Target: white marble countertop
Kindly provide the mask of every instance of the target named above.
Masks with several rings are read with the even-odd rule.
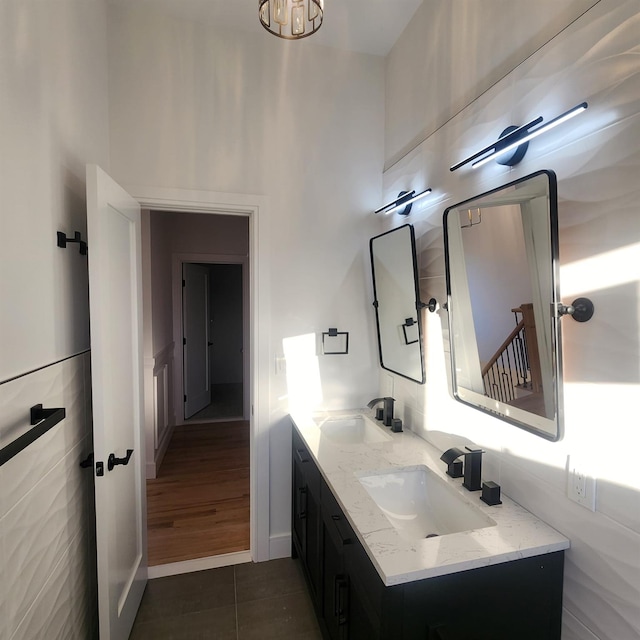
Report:
[[[292,415],[292,420],[316,462],[322,475],[337,499],[383,581],[388,586],[443,575],[567,549],[570,545],[568,539],[502,493],[502,505],[488,506],[479,499],[481,492],[470,492],[462,487],[462,478],[454,479],[446,475],[446,465],[440,459],[441,451],[411,432],[393,433],[374,419],[369,421],[389,437],[383,441],[373,443],[339,444],[323,435],[318,425],[323,419],[359,415],[372,416],[369,410],[338,411],[308,415]],[[358,480],[365,472],[378,472],[424,465],[461,495],[463,500],[472,504],[494,521],[496,525],[459,533],[453,533],[425,539],[411,540],[404,537],[395,529]]]

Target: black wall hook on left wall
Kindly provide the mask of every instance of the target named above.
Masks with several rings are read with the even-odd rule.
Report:
[[[80,232],[76,231],[73,239],[68,238],[64,232],[57,231],[57,246],[61,248],[66,248],[69,243],[79,243],[79,253],[82,255],[87,255],[88,246],[86,242],[82,240]]]

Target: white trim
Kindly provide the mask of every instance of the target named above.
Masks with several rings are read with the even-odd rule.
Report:
[[[147,479],[155,479],[160,468],[175,429],[175,424],[170,423],[163,433],[155,453],[155,458],[152,462],[147,460]]]
[[[279,535],[271,536],[269,542],[270,559],[286,558],[291,557],[292,541],[291,534],[281,534]]]
[[[240,564],[248,563],[252,561],[251,554],[249,551],[245,551],[196,559],[153,566],[148,567],[148,579],[152,579],[211,569]]]
[[[154,355],[152,364],[154,368],[154,374],[158,366],[163,366],[166,362],[168,365],[172,353],[174,348],[174,342],[169,342]]]
[[[141,206],[158,211],[191,212],[249,216],[250,256],[250,332],[251,388],[250,395],[252,400],[250,424],[250,543],[251,555],[254,561],[264,561],[270,559],[269,522],[269,400],[270,396],[269,373],[271,360],[269,339],[270,333],[270,278],[269,197],[263,196],[128,185],[127,190],[140,202]]]
[[[145,357],[144,368],[144,377],[145,389],[150,385],[149,395],[145,395],[145,407],[149,402],[151,397],[150,415],[145,420],[145,431],[147,435],[146,473],[146,479],[155,479],[169,444],[175,425],[175,416],[170,415],[169,393],[173,393],[173,390],[168,388],[168,379],[173,376],[173,356],[174,344],[172,340],[161,349],[151,358]],[[158,422],[157,377],[162,371],[163,377],[163,414],[166,423],[159,438],[158,436]],[[145,330],[152,331],[150,322],[145,321]],[[143,288],[151,286],[150,281],[143,283]],[[147,312],[146,316],[150,316],[150,312]]]

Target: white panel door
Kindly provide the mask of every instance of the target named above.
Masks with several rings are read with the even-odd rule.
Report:
[[[184,383],[184,416],[186,420],[211,403],[211,390],[209,374],[209,267],[199,264],[183,263],[183,361]]]
[[[98,166],[87,165],[87,219],[88,227],[94,455],[96,476],[95,483],[99,626],[101,640],[123,640],[128,638],[142,597],[147,577],[146,528],[146,504],[142,426],[142,306],[140,228],[140,206]]]

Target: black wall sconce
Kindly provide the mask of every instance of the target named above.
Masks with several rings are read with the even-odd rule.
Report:
[[[322,332],[322,351],[323,355],[343,355],[348,354],[349,344],[349,332],[340,332],[335,328],[329,328],[327,332]]]
[[[57,246],[61,248],[66,248],[67,244],[74,243],[79,243],[79,253],[82,255],[87,255],[88,246],[86,242],[82,240],[80,232],[74,232],[74,238],[72,239],[68,238],[64,232],[57,231]]]
[[[583,102],[543,125],[542,115],[521,127],[511,126],[507,127],[500,135],[497,141],[475,153],[462,161],[450,167],[452,172],[470,163],[473,168],[479,167],[494,159],[501,164],[509,166],[514,166],[522,160],[528,148],[528,142],[534,138],[583,112],[588,106],[587,102]]]
[[[403,216],[408,216],[411,210],[413,203],[423,198],[432,192],[432,188],[428,188],[416,195],[415,190],[409,191],[401,191],[395,200],[375,210],[374,213],[388,215],[395,212]]]

